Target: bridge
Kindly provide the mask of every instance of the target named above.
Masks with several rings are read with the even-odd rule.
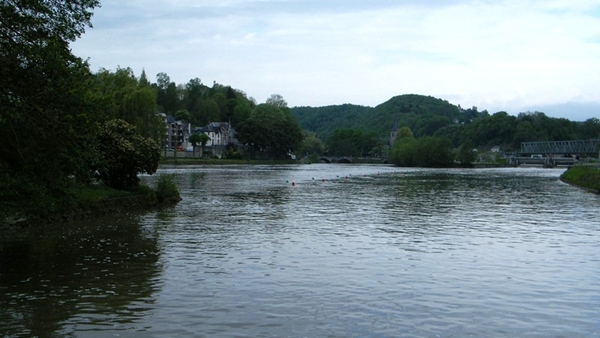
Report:
[[[523,155],[541,154],[545,155],[552,154],[570,155],[577,154],[584,154],[589,155],[594,154],[598,154],[599,150],[600,139],[593,139],[589,140],[581,140],[559,141],[533,142],[525,142],[521,143],[521,149],[520,153]]]
[[[571,166],[577,163],[577,159],[573,157],[556,157],[552,156],[544,157],[537,157],[517,156],[513,155],[508,157],[507,161],[509,165],[515,167],[521,165],[540,165],[547,168],[552,168],[558,166]]]
[[[338,157],[324,156],[320,158],[319,157],[319,161],[327,163],[353,163],[353,158],[351,157]]]

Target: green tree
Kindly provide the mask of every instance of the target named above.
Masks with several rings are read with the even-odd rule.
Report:
[[[419,167],[447,167],[452,166],[454,157],[453,158],[451,143],[448,139],[430,136],[428,136],[418,139],[416,146],[417,147],[415,159],[415,165]]]
[[[390,161],[398,166],[405,167],[412,167],[416,165],[417,146],[417,140],[412,137],[407,137],[396,140],[392,149]]]
[[[193,133],[188,139],[189,142],[191,142],[194,149],[194,155],[195,153],[196,145],[201,144],[201,157],[205,156],[204,155],[204,150],[207,143],[210,139],[209,136],[204,133]]]
[[[157,96],[156,90],[142,76],[139,81],[130,68],[119,68],[113,72],[103,69],[96,74],[94,84],[94,91],[100,102],[102,102],[102,108],[105,112],[104,114],[107,119],[112,119],[116,118],[124,120],[135,127],[137,132],[142,136],[151,138],[158,141],[163,137],[164,131],[164,124],[162,120],[158,115]]]
[[[361,130],[344,128],[335,129],[327,140],[327,144],[328,154],[334,156],[364,156],[377,150],[376,149],[382,145],[376,132],[362,132]]]
[[[143,137],[136,133],[134,127],[123,120],[116,119],[107,121],[102,127],[98,135],[98,150],[102,157],[101,163],[97,169],[97,178],[110,187],[121,190],[130,190],[137,187],[139,183],[138,173],[143,173],[152,174],[156,172],[160,158],[160,147],[154,140]]]
[[[297,150],[302,140],[302,132],[295,118],[287,110],[282,110],[274,105],[262,104],[255,107],[248,119],[240,123],[238,131],[238,138],[241,142],[246,144],[250,151],[256,156],[266,158],[283,159],[287,157],[288,152]]]
[[[390,159],[391,162],[399,166],[406,167],[411,167],[415,165],[416,147],[416,141],[410,128],[406,127],[401,127],[398,132],[398,135],[393,145],[391,154]]]
[[[321,140],[317,137],[315,133],[310,132],[306,131],[303,131],[303,139],[298,152],[300,156],[309,156],[314,155],[313,157],[321,156],[325,150],[325,146]]]
[[[176,120],[188,123],[191,122],[191,116],[190,112],[186,109],[180,109],[173,116]]]
[[[335,129],[327,140],[327,144],[328,154],[332,156],[360,156],[360,143],[362,134],[359,130],[344,128]]]
[[[234,128],[237,128],[239,124],[249,118],[252,111],[253,110],[250,104],[246,102],[242,102],[242,103],[236,105],[234,109],[233,110],[233,114],[230,122]]]
[[[398,132],[398,134],[397,138],[401,139],[406,138],[414,138],[413,133],[410,128],[406,127],[401,127]]]
[[[67,187],[71,176],[84,177],[90,163],[94,161],[90,138],[95,132],[95,121],[100,118],[89,90],[90,74],[87,63],[72,54],[68,44],[77,39],[90,24],[93,9],[100,4],[97,0],[50,1],[27,0],[0,1],[0,187],[0,217],[21,208],[34,212],[53,209],[69,199]]]
[[[458,149],[456,159],[462,167],[472,167],[473,163],[476,160],[477,156],[473,143],[469,141],[465,141]]]
[[[287,103],[280,94],[273,94],[266,100],[266,104],[272,105],[277,107],[281,109],[283,108],[287,108],[288,107]]]
[[[451,142],[447,139],[438,137],[426,136],[419,139],[414,139],[408,129],[406,130],[403,137],[399,137],[395,142],[392,149],[391,162],[399,166],[410,167],[447,167],[452,166],[454,160],[451,149]]]
[[[182,109],[182,103],[180,99],[179,91],[176,84],[170,80],[170,77],[165,73],[162,72],[157,74],[157,82],[156,86],[157,90],[157,104],[160,110],[167,115],[173,115],[177,110]]]
[[[600,119],[595,118],[588,119],[578,126],[579,137],[576,138],[580,139],[589,139],[600,138]]]

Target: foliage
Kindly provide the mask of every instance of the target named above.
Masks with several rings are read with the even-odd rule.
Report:
[[[581,122],[572,122],[566,119],[551,118],[540,112],[528,112],[513,116],[501,111],[491,115],[486,111],[479,112],[476,107],[465,109],[436,98],[418,95],[402,95],[397,96],[374,108],[351,105],[331,106],[314,108],[310,107],[296,107],[291,109],[303,128],[314,133],[321,139],[328,139],[336,128],[360,130],[366,132],[376,132],[380,139],[385,141],[390,129],[397,120],[399,127],[406,127],[414,131],[414,137],[434,136],[450,140],[454,149],[469,140],[476,148],[488,149],[497,145],[507,151],[519,151],[522,142],[537,141],[555,141],[600,138],[600,120],[594,118]]]
[[[453,165],[454,158],[451,151],[451,142],[447,139],[437,137],[427,136],[417,139],[413,138],[408,132],[404,132],[406,136],[398,138],[394,143],[390,160],[394,164],[405,167],[449,167]]]
[[[285,159],[290,151],[294,151],[298,149],[302,140],[302,133],[300,127],[288,109],[283,109],[271,104],[259,104],[252,112],[249,118],[242,122],[238,129],[238,139],[243,143],[247,145],[249,151],[256,157],[271,159]]]
[[[415,165],[419,167],[447,167],[452,166],[454,158],[451,151],[451,143],[449,140],[442,138],[430,136],[426,136],[418,140],[416,153],[417,153],[415,160]]]
[[[437,130],[453,123],[457,124],[473,120],[472,114],[460,109],[446,101],[428,96],[416,95],[399,95],[373,108],[348,104],[315,108],[307,107],[298,107],[292,108],[292,112],[297,118],[303,128],[316,133],[322,139],[327,139],[335,129],[342,128],[360,130],[364,132],[374,132],[382,139],[386,138],[395,121],[398,121],[399,125],[411,128],[417,136],[431,135]]]
[[[306,131],[303,131],[303,138],[298,152],[300,156],[308,156],[313,155],[318,156],[323,155],[325,150],[325,146],[321,140],[317,137],[315,133],[310,132]]]
[[[392,151],[390,157],[390,161],[398,166],[405,167],[411,167],[416,166],[417,146],[417,140],[412,137],[404,137],[396,140],[393,146]]]
[[[159,142],[164,134],[164,123],[157,113],[157,94],[156,89],[151,86],[145,78],[145,75],[138,80],[130,68],[119,68],[113,72],[102,69],[95,75],[95,80],[93,86],[94,91],[102,105],[105,119],[121,119],[134,126],[138,134],[144,137],[147,137]]]
[[[98,137],[98,150],[102,157],[102,162],[98,169],[97,177],[108,186],[120,190],[130,190],[138,186],[139,182],[138,174],[143,173],[152,174],[156,172],[160,158],[160,149],[157,143],[151,139],[145,138],[135,133],[134,127],[122,120],[115,119],[107,121],[102,127]]]
[[[326,140],[335,129],[343,128],[352,129],[358,129],[362,130],[361,122],[364,115],[369,115],[373,108],[348,104],[342,105],[320,107],[316,108],[310,107],[297,107],[291,108],[291,112],[297,119],[302,128],[315,133],[319,139]],[[385,129],[389,130],[391,123]]]
[[[462,167],[471,167],[473,163],[476,160],[477,156],[473,143],[469,141],[466,141],[459,147],[457,152],[456,159]]]
[[[74,197],[77,201],[88,202],[98,201],[103,199],[121,197],[130,195],[130,193],[122,190],[117,190],[109,187],[103,184],[75,184],[77,185],[72,185],[70,189]]]
[[[79,37],[90,24],[93,8],[99,5],[98,0],[48,1],[32,1],[17,0],[0,2],[0,108],[0,187],[0,214],[5,214],[16,208],[32,211],[52,210],[69,200],[68,184],[71,176],[84,177],[89,163],[94,161],[94,155],[89,152],[90,143],[86,136],[94,133],[97,116],[87,85],[91,79],[88,64],[71,54],[69,43]]]
[[[399,129],[397,137],[400,138],[413,138],[414,136],[413,132],[407,127],[403,127]]]
[[[337,128],[327,140],[327,153],[332,156],[355,156],[362,157],[369,153],[374,149],[380,147],[380,142],[377,134],[373,132],[363,132],[359,130],[343,128]]]
[[[191,121],[191,115],[189,111],[185,109],[180,109],[174,114],[174,118],[179,121],[183,121],[183,122],[187,123]]]
[[[157,93],[157,107],[159,111],[167,115],[173,115],[176,119],[192,123],[193,125],[200,126],[219,121],[230,121],[234,128],[249,116],[255,105],[252,99],[248,98],[244,92],[216,83],[211,87],[204,85],[199,78],[190,79],[186,84],[175,84],[166,73],[157,73],[157,82],[151,85]]]
[[[206,145],[209,140],[210,142],[210,137],[204,133],[195,133],[189,136],[188,141],[191,143],[195,151],[195,149],[198,144],[201,144],[202,156],[204,156],[204,150]]]
[[[156,185],[156,193],[157,199],[161,204],[180,201],[181,199],[174,175],[161,174],[158,178]]]
[[[280,94],[272,94],[266,101],[265,103],[271,105],[273,105],[279,108],[286,108],[288,107],[287,103]]]
[[[190,135],[188,139],[189,142],[193,144],[192,145],[194,148],[199,144],[202,142],[202,138],[199,133],[195,133],[191,135]],[[203,134],[202,132],[202,134],[206,136],[206,134]]]
[[[237,159],[241,159],[243,158],[243,154],[239,151],[238,150],[237,146],[231,143],[227,145],[226,148],[225,158],[230,160]]]

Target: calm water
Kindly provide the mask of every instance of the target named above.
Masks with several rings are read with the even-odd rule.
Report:
[[[297,166],[225,166],[167,168],[160,171],[176,175],[184,200],[174,208],[140,215],[121,216],[33,231],[2,231],[0,245],[0,336],[79,337],[534,337],[600,337],[600,197],[562,183],[557,179],[563,170],[533,169],[442,170],[402,169],[384,166],[318,165]]]

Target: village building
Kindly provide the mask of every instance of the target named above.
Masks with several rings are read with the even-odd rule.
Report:
[[[226,153],[227,147],[231,145],[237,147],[238,143],[235,130],[234,130],[229,122],[213,122],[205,126],[195,129],[193,133],[204,133],[211,139],[206,143],[204,151],[213,156],[220,158]]]

